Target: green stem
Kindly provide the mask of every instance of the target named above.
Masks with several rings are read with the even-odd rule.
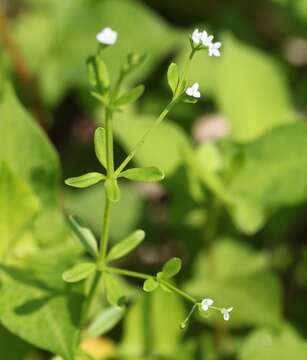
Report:
[[[83,308],[81,322],[81,326],[83,326],[87,319],[87,316],[89,311],[97,289],[101,276],[101,272],[99,271],[98,270],[95,274],[91,284],[89,292],[85,301],[84,307]]]
[[[101,268],[105,263],[107,250],[109,234],[110,221],[111,209],[111,203],[105,191],[105,205],[104,216],[102,232],[100,244],[100,250],[98,262],[98,267]]]
[[[175,105],[176,101],[172,100],[165,108],[149,129],[147,130],[139,141],[132,150],[127,156],[117,169],[114,174],[115,177],[119,176],[121,172],[133,158],[137,151],[144,143],[147,138],[151,133],[164,119],[168,114],[174,105]]]
[[[112,117],[112,113],[110,109],[106,108],[105,113],[105,118],[106,138],[106,145],[107,165],[107,177],[110,178],[113,176],[114,170],[114,165],[113,144],[113,130]]]
[[[151,275],[133,271],[130,270],[113,267],[108,266],[104,269],[108,272],[112,273],[129,277],[137,278],[146,280],[152,278],[154,278],[154,276],[151,276]]]
[[[149,279],[155,279],[156,277],[151,275],[137,272],[119,268],[111,267],[107,266],[109,267],[105,267],[105,271],[116,274],[130,277],[142,279],[146,280]],[[170,290],[185,298],[187,300],[195,304],[195,303],[199,302],[195,298],[191,296],[182,290],[173,285],[167,281],[165,280],[159,279],[158,281]]]
[[[85,322],[92,303],[98,287],[99,281],[101,277],[101,273],[100,269],[102,268],[106,261],[107,248],[108,244],[110,223],[111,203],[106,193],[105,194],[105,205],[103,223],[100,245],[100,251],[98,261],[98,269],[95,274],[92,282],[90,288],[84,307],[81,325]],[[113,176],[114,170],[113,140],[112,119],[112,112],[107,108],[105,113],[106,141],[107,168],[107,177],[110,178]]]
[[[187,300],[195,304],[196,303],[198,302],[197,299],[191,296],[182,290],[178,288],[170,283],[164,280],[162,280],[160,279],[159,281],[168,288],[173,291],[179,295],[183,297]]]

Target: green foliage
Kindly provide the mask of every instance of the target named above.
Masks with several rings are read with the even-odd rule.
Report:
[[[98,315],[89,326],[86,332],[86,336],[91,337],[97,337],[102,335],[106,333],[112,329],[122,318],[126,310],[122,307],[109,307],[105,309],[100,313]]]
[[[7,257],[14,249],[15,244],[18,239],[18,235],[33,221],[34,217],[40,209],[40,202],[27,185],[20,179],[12,174],[7,165],[3,163],[0,167],[0,235],[1,239],[0,246],[0,259]]]
[[[97,159],[99,160],[101,164],[105,169],[107,168],[106,151],[106,140],[105,129],[101,127],[98,127],[95,132],[94,140],[95,146],[95,151]]]
[[[88,57],[87,62],[88,75],[89,81],[93,88],[98,89],[100,89],[101,86],[103,90],[104,90],[108,88],[110,84],[110,82],[108,72],[105,64],[101,57],[99,55],[97,56],[92,56]]]
[[[157,290],[150,295],[146,294],[141,298],[130,308],[124,322],[124,337],[120,349],[120,353],[124,356],[132,358],[138,358],[148,353],[169,356],[173,353],[178,346],[182,333],[178,325],[184,317],[185,313],[184,309],[180,300],[176,295]]]
[[[273,60],[262,53],[252,48],[237,41],[234,37],[227,35],[224,39],[223,55],[220,61],[217,65],[216,89],[215,90],[217,101],[226,118],[230,121],[232,137],[236,140],[243,141],[248,141],[253,139],[275,127],[293,121],[295,117],[294,111],[292,106],[284,77],[280,69]],[[242,94],[244,94],[244,101],[242,101]]]
[[[73,266],[67,270],[63,273],[62,277],[65,282],[71,283],[78,282],[85,279],[95,271],[97,267],[95,263],[89,262],[83,262],[85,263],[80,263]]]
[[[178,167],[182,162],[181,148],[188,142],[184,132],[176,125],[169,121],[161,124],[151,135],[142,146],[142,150],[135,155],[135,159],[138,165],[143,166],[148,166],[148,164],[162,169],[168,177],[177,170]],[[148,129],[154,123],[154,116],[142,116],[134,114],[130,114],[124,118],[119,115],[115,124],[114,125],[115,134],[118,138],[120,142],[128,151],[136,144],[139,139]]]
[[[121,106],[133,103],[139,99],[142,95],[144,92],[145,88],[143,85],[139,85],[137,86],[121,96],[116,100],[114,106],[117,107],[121,107]]]
[[[66,185],[67,185],[78,188],[85,188],[93,185],[105,179],[105,175],[95,172],[92,172],[85,174],[78,177],[74,177],[66,179],[65,181]]]
[[[114,276],[107,273],[104,273],[104,277],[103,277],[105,288],[107,300],[111,306],[121,306],[125,295],[124,294],[124,290],[122,285],[118,278]]]
[[[78,254],[72,246],[68,247],[61,247],[43,252],[38,255],[32,256],[25,260],[22,265],[15,266],[9,265],[1,265],[1,281],[0,312],[1,323],[9,330],[23,339],[34,345],[57,354],[68,360],[74,360],[74,355],[76,343],[79,333],[80,316],[82,307],[83,299],[82,293],[77,289],[67,288],[61,277],[62,272],[71,262],[71,258]],[[49,326],[40,326],[44,324]]]
[[[167,76],[169,86],[172,91],[173,95],[175,95],[179,81],[179,70],[177,64],[173,63],[171,63],[168,69]]]
[[[182,262],[181,264],[181,259],[175,257],[169,260],[168,260],[166,264],[165,263],[162,269],[162,274],[160,275],[164,278],[168,279],[173,277],[181,270]]]
[[[200,13],[213,20],[217,11],[200,3],[190,6],[160,1],[148,8],[143,2],[128,0],[77,0],[64,2],[59,0],[24,0],[22,8],[17,2],[8,2],[8,12],[1,22],[0,69],[0,354],[10,360],[46,359],[69,360],[95,358],[80,349],[80,341],[105,335],[96,342],[113,351],[109,356],[127,359],[164,359],[175,360],[237,358],[241,360],[306,359],[306,340],[292,329],[305,333],[306,273],[305,231],[303,223],[307,197],[306,178],[306,92],[305,65],[306,1],[275,0],[269,4],[242,4],[242,11],[249,10],[250,17],[242,18],[234,6],[223,1],[217,12],[224,24],[210,20],[210,27],[224,31],[213,40],[223,42],[221,58],[208,57],[207,50],[192,54],[186,37],[194,31],[180,30],[170,23],[182,24],[183,18],[203,23]],[[94,36],[106,25],[119,32],[115,46],[98,46]],[[47,136],[53,140],[59,150],[65,174],[91,172],[65,181],[70,186],[83,188],[102,182],[81,192],[61,185],[61,169],[57,153]],[[186,86],[195,82],[201,83],[202,97],[194,107],[186,104],[197,100],[184,97]],[[180,254],[194,269],[181,274],[185,282],[183,289],[176,286],[172,278],[181,270],[181,260],[174,254]],[[89,150],[92,119],[103,126],[96,129],[94,139],[96,157],[106,171],[106,176]],[[145,232],[132,230],[145,227],[148,241],[133,257],[123,258],[143,242]],[[234,307],[229,322],[223,322],[221,307]],[[215,303],[206,312],[201,308],[200,300],[209,297]],[[117,178],[141,182],[154,182],[164,179],[164,171],[168,177],[160,184],[132,184]],[[165,87],[166,62],[174,59],[167,71],[167,80],[175,102]],[[202,323],[184,334],[193,317]],[[87,226],[76,217],[69,216],[67,225],[63,211],[85,218]],[[124,269],[107,265],[117,259]],[[151,274],[168,258],[160,273]],[[135,277],[134,281],[126,283],[121,276]],[[127,312],[122,328],[115,327]],[[146,84],[147,91],[136,105],[145,88],[140,83]],[[87,89],[98,102],[85,94]],[[152,8],[159,9],[166,21]],[[181,302],[186,301],[188,316]]]
[[[206,292],[205,297],[215,299],[217,304],[222,302],[232,304],[234,310],[231,314],[231,320],[228,325],[231,327],[252,326],[266,326],[279,327],[281,320],[281,309],[282,303],[280,285],[276,275],[271,272],[268,268],[268,259],[265,254],[254,251],[248,246],[231,239],[219,239],[212,248],[210,253],[204,253],[199,255],[195,267],[194,280],[187,283],[187,289],[195,296],[204,296],[204,288]],[[211,316],[204,319],[207,321],[215,321],[215,313]],[[212,267],[212,259],[214,259],[214,270]]]
[[[87,252],[93,256],[94,258],[98,257],[98,248],[96,239],[94,235],[91,231],[91,230],[86,227],[75,217],[71,215],[68,217],[68,221],[73,233],[78,241],[80,242]]]
[[[159,285],[158,281],[154,280],[156,279],[151,278],[146,280],[145,281],[143,285],[143,290],[146,292],[151,292],[155,290]]]
[[[122,240],[112,247],[107,257],[107,260],[110,261],[116,260],[121,258],[128,254],[141,244],[145,237],[145,232],[142,230],[136,230],[131,234],[127,237]]]
[[[120,177],[122,177],[126,178],[130,180],[137,181],[148,182],[159,181],[163,179],[165,175],[164,174],[159,168],[155,167],[145,167],[143,168],[132,168],[121,172]]]
[[[294,330],[289,327],[284,326],[282,330],[279,334],[273,334],[269,329],[256,329],[247,339],[239,353],[239,360],[255,360],[260,358],[264,360],[275,359],[286,360],[290,358],[294,358],[298,360],[302,360],[306,358],[307,354],[307,344]]]

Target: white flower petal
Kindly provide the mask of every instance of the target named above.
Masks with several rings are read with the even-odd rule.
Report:
[[[192,34],[192,39],[193,43],[197,45],[198,44],[200,43],[201,39],[201,34],[198,29],[195,29],[193,33]]]
[[[192,88],[188,88],[186,91],[186,94],[190,96],[193,96],[193,89]]]
[[[209,307],[212,305],[213,305],[214,302],[215,301],[209,298],[204,298],[206,299],[203,299],[201,304],[202,308],[204,311],[208,311]]]
[[[226,311],[223,315],[223,317],[225,321],[229,321],[229,313],[227,312]]]
[[[102,31],[97,34],[96,37],[97,41],[101,43],[102,44],[108,45],[112,45],[116,42],[117,38],[117,32],[112,30],[112,29],[107,27],[107,28],[102,29]]]

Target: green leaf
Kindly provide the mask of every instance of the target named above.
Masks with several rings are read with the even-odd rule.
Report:
[[[287,84],[283,74],[279,65],[275,63],[274,59],[250,46],[244,44],[229,34],[227,34],[222,41],[223,43],[223,55],[218,63],[214,72],[215,86],[215,95],[219,106],[225,117],[231,123],[231,136],[236,140],[245,142],[256,138],[273,128],[293,121],[298,118],[295,114]]]
[[[105,286],[106,294],[107,299],[110,305],[115,306],[121,306],[124,298],[123,288],[122,288],[121,284],[118,279],[114,276],[107,273],[104,273],[104,277],[103,278]]]
[[[39,212],[35,218],[31,228],[33,234],[38,240],[40,245],[53,244],[60,242],[67,238],[67,230],[64,217],[60,209],[59,185],[61,180],[60,177],[60,166],[57,154],[46,134],[29,113],[22,106],[16,96],[12,88],[8,83],[4,83],[2,92],[0,98],[0,112],[1,116],[0,127],[0,134],[5,134],[1,137],[0,146],[0,163],[3,161],[9,165],[11,172],[27,185],[28,187],[38,199],[43,210]],[[52,228],[54,231],[46,231],[46,228]]]
[[[23,180],[13,175],[6,164],[0,162],[0,239],[1,237],[0,246],[0,259],[8,255],[13,251],[21,231],[32,222],[40,209],[40,203],[35,195]]]
[[[66,360],[75,360],[75,349],[79,334],[81,315],[83,304],[83,298],[81,287],[69,286],[62,281],[61,275],[65,268],[71,265],[71,260],[77,256],[79,251],[74,246],[62,246],[42,251],[37,255],[23,258],[21,265],[1,265],[0,279],[1,283],[0,300],[0,312],[1,324],[10,331],[34,346],[62,356]],[[45,324],[49,326],[39,326]]]
[[[74,282],[78,282],[85,279],[96,270],[97,266],[95,263],[87,262],[85,263],[80,263],[75,265],[69,269],[64,272],[62,277],[65,282],[74,283]]]
[[[138,86],[131,90],[126,93],[120,97],[116,100],[114,106],[116,107],[120,107],[127,104],[132,103],[138,100],[141,96],[143,93],[145,89],[144,85],[138,85]]]
[[[84,226],[75,216],[71,215],[68,218],[69,224],[73,233],[78,241],[81,243],[88,253],[92,255],[95,258],[99,257],[98,256],[98,248],[97,241],[94,235],[91,230]]]
[[[228,185],[228,191],[234,194],[243,201],[243,207],[248,208],[248,212],[242,209],[240,218],[245,215],[250,214],[249,218],[259,219],[257,227],[256,225],[254,231],[259,229],[271,215],[279,209],[285,206],[289,206],[301,203],[307,199],[307,145],[305,140],[307,135],[307,124],[304,122],[298,122],[274,129],[250,144],[241,145],[240,149],[242,161]]]
[[[144,240],[145,236],[145,232],[142,230],[136,230],[131,234],[127,237],[112,247],[107,257],[107,261],[112,261],[120,258],[126,255],[136,248]]]
[[[213,299],[222,306],[229,307],[233,306],[237,311],[233,311],[231,318],[227,326],[235,328],[243,328],[247,326],[263,326],[278,327],[282,320],[282,296],[280,283],[278,277],[270,269],[269,260],[266,253],[254,250],[249,246],[240,241],[236,241],[228,238],[215,239],[211,255],[209,256],[206,252],[201,253],[198,257],[195,264],[193,280],[189,281],[185,289],[189,293],[197,298],[204,296],[204,288],[206,296]],[[220,314],[211,313],[209,317],[202,320],[213,324],[220,321]],[[212,264],[210,256],[214,257],[214,273],[212,273]]]
[[[119,176],[119,177],[123,177],[128,179],[131,180],[145,182],[151,182],[158,181],[162,180],[165,176],[165,174],[159,168],[155,167],[146,167],[142,168],[133,168],[123,171]]]
[[[239,350],[239,359],[242,360],[259,360],[257,359],[266,360],[289,360],[287,359],[304,360],[307,356],[307,342],[289,326],[283,326],[281,330],[277,333],[264,328],[261,328],[254,331],[246,338]]]
[[[177,64],[173,63],[171,63],[168,69],[167,73],[167,77],[169,86],[172,91],[172,92],[174,96],[178,85],[179,79],[179,72]]]
[[[104,62],[101,58],[100,56],[89,56],[87,60],[87,64],[88,76],[90,84],[95,88],[97,88],[101,90],[101,91],[106,88],[110,85],[108,73],[106,66]]]
[[[145,280],[143,284],[143,290],[146,292],[151,292],[155,290],[159,285],[159,284],[155,279],[151,278],[146,280]]]
[[[105,186],[106,192],[108,197],[111,202],[118,202],[120,199],[120,190],[118,185],[117,180],[112,178],[113,179],[107,179],[105,182]]]
[[[96,172],[92,172],[84,174],[78,177],[75,177],[69,178],[65,180],[65,184],[73,187],[80,188],[85,188],[93,185],[105,179],[105,177],[103,174]]]
[[[86,336],[91,337],[98,337],[108,332],[114,327],[117,325],[117,324],[122,318],[125,312],[125,308],[115,306],[117,307],[110,307],[105,309],[99,314],[98,315],[89,326],[86,331]]]
[[[101,127],[98,127],[95,132],[94,139],[95,146],[95,150],[96,156],[97,158],[105,169],[107,169],[106,150],[106,138],[105,129]]]
[[[181,269],[182,263],[180,258],[175,257],[171,259],[163,266],[162,270],[163,276],[163,277],[168,279],[174,277]]]

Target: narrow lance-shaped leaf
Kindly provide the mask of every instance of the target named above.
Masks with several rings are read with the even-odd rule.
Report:
[[[106,292],[106,296],[109,303],[110,304],[114,306],[121,306],[122,303],[124,298],[124,295],[122,287],[119,281],[116,277],[111,275],[107,273],[105,273],[103,278],[104,280],[105,288]]]
[[[168,69],[167,75],[168,83],[172,91],[173,95],[175,94],[179,81],[179,72],[177,64],[173,63],[171,63]]]
[[[72,215],[71,214],[68,218],[68,220],[69,224],[72,231],[77,240],[81,243],[88,253],[89,253],[95,258],[99,257],[98,256],[98,247],[96,239],[94,235],[91,230],[86,227]]]
[[[162,271],[162,276],[165,278],[171,278],[177,274],[180,270],[181,268],[181,259],[176,257],[175,257],[171,259],[163,266]]]
[[[115,103],[115,106],[118,107],[131,103],[135,102],[143,93],[145,89],[144,85],[138,85],[138,86],[131,90],[126,93],[117,99]]]
[[[73,187],[80,188],[85,188],[93,185],[105,179],[105,177],[103,174],[96,172],[92,172],[84,174],[78,177],[75,177],[69,178],[65,180],[65,184]]]
[[[159,168],[155,167],[146,167],[142,168],[134,168],[126,170],[121,173],[119,177],[123,177],[128,179],[131,180],[137,181],[148,182],[159,181],[163,179],[165,175],[164,174]]]
[[[107,179],[105,183],[106,192],[109,200],[112,202],[118,202],[120,199],[120,190],[118,185],[116,179]]]
[[[77,282],[85,279],[93,272],[94,272],[97,267],[98,266],[94,263],[90,262],[85,262],[87,263],[80,263],[72,267],[64,272],[62,276],[63,280],[70,283]]]
[[[105,169],[107,169],[106,150],[106,138],[105,129],[101,127],[98,127],[95,132],[94,138],[95,150],[96,156]]]
[[[145,236],[145,232],[142,230],[137,230],[124,239],[117,244],[113,246],[108,255],[107,259],[110,261],[118,259],[126,255],[132,251],[134,249],[144,240]]]
[[[98,337],[106,333],[112,329],[119,322],[123,316],[125,311],[125,307],[119,307],[115,306],[117,307],[110,307],[106,309],[103,310],[93,321],[89,326],[86,332],[86,336],[91,337]]]
[[[110,84],[109,79],[108,72],[105,64],[101,57],[97,56],[89,56],[87,60],[87,68],[89,81],[91,85],[101,91],[109,87]]]
[[[146,292],[151,292],[155,290],[159,285],[159,283],[155,280],[152,278],[145,280],[144,284],[143,285],[143,290]]]

